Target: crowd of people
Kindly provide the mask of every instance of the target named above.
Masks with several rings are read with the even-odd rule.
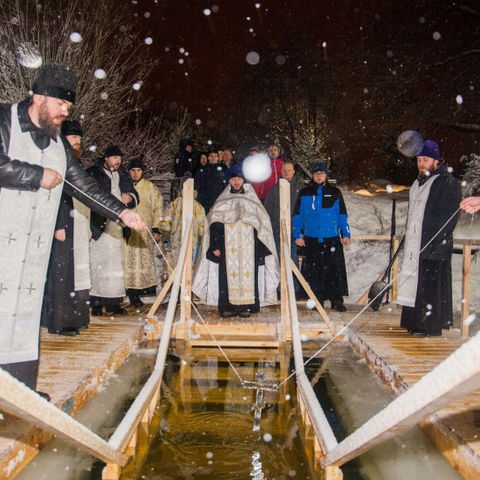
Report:
[[[301,252],[301,272],[322,305],[328,299],[333,310],[346,311],[343,297],[349,295],[343,248],[351,242],[347,208],[340,190],[329,182],[329,166],[322,160],[312,165],[309,184],[297,174],[294,162],[284,159],[277,144],[267,148],[271,169],[270,177],[259,183],[247,183],[241,163],[228,148],[196,154],[193,139],[183,139],[171,165],[179,184],[177,195],[167,207],[158,188],[144,176],[145,167],[140,157],[127,159],[118,145],[108,145],[96,163],[85,171],[80,165],[82,126],[77,120],[66,120],[76,98],[77,80],[72,70],[54,63],[40,68],[32,87],[32,96],[18,103],[0,106],[0,255],[5,274],[0,281],[0,366],[31,388],[37,385],[40,324],[52,334],[74,336],[89,327],[90,316],[127,313],[122,305],[127,295],[133,308],[143,306],[141,295],[154,293],[158,283],[154,257],[159,243],[169,243],[167,262],[170,273],[175,266],[182,241],[182,186],[191,178],[194,187],[192,259],[195,265],[192,289],[202,302],[217,306],[220,317],[249,317],[263,306],[278,303],[280,236],[280,178],[287,180],[290,189],[291,255],[297,266]],[[401,324],[415,336],[440,335],[452,320],[451,277],[450,264],[458,205],[470,214],[480,210],[480,196],[462,199],[459,184],[441,159],[437,143],[427,139],[417,157],[419,176],[411,187],[405,247],[398,301],[403,306]],[[294,283],[298,298],[306,295],[299,283]]]

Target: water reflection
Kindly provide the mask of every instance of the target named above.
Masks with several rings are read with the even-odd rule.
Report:
[[[258,395],[258,389],[244,388],[236,373],[244,380],[251,381],[261,377],[270,384],[284,380],[290,359],[276,351],[261,351],[231,350],[227,352],[231,365],[220,353],[207,349],[196,349],[187,353],[188,357],[180,361],[176,373],[169,378],[157,412],[161,417],[160,426],[143,466],[134,478],[143,479],[250,479],[279,479],[296,478],[304,480],[313,479],[304,455],[296,421],[295,400],[292,389],[293,385],[284,385],[280,390],[268,389],[262,392],[262,410],[254,409]]]

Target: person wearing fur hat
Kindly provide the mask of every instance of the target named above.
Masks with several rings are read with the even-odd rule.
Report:
[[[81,202],[69,195],[64,191],[61,198],[46,280],[44,298],[42,310],[41,325],[48,328],[49,333],[67,336],[73,336],[78,335],[80,330],[87,328],[90,322],[89,297],[90,281],[89,258],[90,223],[90,209]],[[65,120],[62,124],[61,131],[74,150],[76,158],[80,161],[81,151],[80,143],[83,134],[80,123],[75,120]]]
[[[299,192],[294,210],[293,225],[293,236],[298,247],[305,247],[305,254],[302,264],[301,272],[322,305],[325,300],[330,300],[331,308],[342,312],[347,310],[344,304],[343,296],[348,295],[348,286],[343,247],[350,244],[350,230],[347,211],[341,191],[327,182],[328,168],[322,161],[314,164],[311,170],[313,182]]]
[[[90,265],[91,279],[90,302],[92,316],[99,316],[103,314],[103,306],[107,313],[120,314],[128,313],[120,306],[126,294],[124,272],[124,243],[123,238],[124,230],[121,225],[105,217],[92,212],[91,221],[92,239],[90,243]],[[139,203],[139,197],[129,174],[121,165],[123,153],[117,145],[109,145],[105,150],[104,155],[91,167],[86,171],[97,180],[103,191],[109,192],[120,200],[127,208],[132,209]]]
[[[403,260],[398,281],[399,285],[397,303],[402,305],[401,326],[407,329],[408,333],[415,336],[441,336],[443,330],[452,326],[452,293],[451,260],[453,249],[453,231],[456,225],[461,194],[460,185],[450,172],[447,164],[441,160],[438,144],[432,140],[426,140],[417,156],[418,176],[410,188]]]
[[[88,206],[113,220],[120,220],[131,227],[141,229],[146,227],[138,214],[127,209],[123,203],[109,193],[102,192],[95,180],[82,170],[68,142],[60,133],[62,123],[67,117],[76,97],[77,80],[73,71],[65,66],[47,63],[38,70],[32,88],[33,95],[18,103],[0,105],[0,262],[4,271],[10,273],[3,276],[0,303],[2,318],[0,329],[0,367],[32,389],[36,388],[39,360],[40,319],[45,280],[59,203],[63,187]]]
[[[139,296],[144,293],[148,294],[155,293],[157,282],[154,260],[154,241],[147,231],[137,232],[133,231],[126,239],[125,250],[125,280],[126,292],[133,307],[143,307],[143,302]],[[144,178],[145,167],[139,158],[132,158],[128,166],[128,172],[138,193],[140,201],[135,209],[142,217],[151,231],[156,243],[161,239],[160,225],[163,215],[163,197],[158,188],[150,181]]]
[[[201,301],[209,305],[218,305],[220,317],[232,317],[237,316],[248,318],[252,314],[259,312],[260,306],[277,303],[277,288],[279,281],[279,267],[270,219],[266,211],[251,185],[246,184],[241,167],[234,164],[228,171],[229,184],[220,195],[209,212],[197,268],[195,272],[192,289]]]

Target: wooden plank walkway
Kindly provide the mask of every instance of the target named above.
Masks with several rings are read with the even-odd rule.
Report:
[[[49,334],[45,328],[41,328],[40,362],[39,377],[37,385],[38,390],[49,393],[51,397],[51,402],[67,413],[73,414],[86,403],[97,390],[139,345],[144,339],[144,320],[148,311],[148,305],[137,311],[129,309],[128,316],[92,317],[90,327],[74,337],[68,337]],[[50,439],[51,435],[10,415],[1,414],[0,431],[0,479],[5,480],[13,479]]]
[[[362,356],[388,387],[397,395],[408,389],[463,344],[466,340],[461,338],[459,330],[444,331],[442,336],[417,338],[410,335],[400,327],[399,308],[388,312],[384,306],[377,312],[364,312],[357,321],[349,327],[348,336],[350,342],[358,353]],[[480,479],[480,392],[475,392],[457,401],[421,422],[420,426],[437,447],[464,479]],[[354,314],[342,314],[347,322],[352,318]]]

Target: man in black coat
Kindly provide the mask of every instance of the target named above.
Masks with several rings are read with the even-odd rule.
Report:
[[[218,152],[212,150],[208,152],[208,163],[197,171],[194,178],[195,189],[198,192],[197,201],[204,207],[206,215],[228,183],[227,172],[226,168],[221,164],[219,162]]]
[[[194,161],[193,150],[193,143],[192,139],[182,139],[179,143],[179,149],[174,159],[174,169],[176,177],[181,178],[188,171],[194,176],[196,166]]]
[[[402,305],[401,326],[407,329],[409,333],[415,336],[441,336],[443,328],[448,328],[452,323],[452,296],[451,257],[453,249],[453,233],[458,217],[458,209],[461,198],[461,190],[458,182],[449,171],[448,166],[440,160],[439,148],[435,141],[426,140],[417,158],[419,175],[411,187],[409,195],[409,204],[403,261],[399,278],[398,304]]]
[[[42,67],[38,72],[32,88],[33,97],[11,105],[0,105],[0,262],[2,269],[0,280],[0,366],[32,389],[37,388],[40,318],[45,279],[59,202],[65,178],[65,189],[88,206],[133,228],[145,229],[146,225],[136,213],[127,209],[123,203],[111,195],[101,192],[96,181],[81,169],[72,149],[60,132],[61,124],[67,117],[75,98],[77,82],[73,71],[65,67],[53,64]]]

